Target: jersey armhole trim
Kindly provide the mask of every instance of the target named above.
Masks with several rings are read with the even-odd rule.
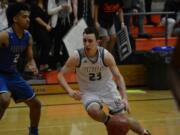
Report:
[[[107,67],[106,63],[105,65],[105,59],[104,61],[105,57],[104,59],[105,53],[105,49],[101,47],[100,46],[100,51],[102,59],[102,61],[105,67]]]
[[[79,55],[79,64],[75,67],[80,67],[81,65],[81,61],[83,56],[82,55],[82,49],[77,49],[77,51]]]

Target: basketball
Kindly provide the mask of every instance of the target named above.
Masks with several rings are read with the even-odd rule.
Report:
[[[108,135],[126,135],[128,133],[129,127],[128,125],[126,116],[122,116],[118,115],[119,116],[115,115],[117,116],[112,116],[106,125],[106,127]]]

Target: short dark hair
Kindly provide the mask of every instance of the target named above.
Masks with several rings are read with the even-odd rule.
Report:
[[[98,39],[99,38],[98,33],[98,32],[95,27],[87,27],[86,29],[85,27],[83,34],[95,34],[96,39]]]
[[[29,11],[30,13],[30,9],[28,5],[24,3],[20,3],[16,2],[15,3],[9,4],[7,9],[6,12],[8,23],[9,28],[11,26],[13,26],[11,25],[15,22],[13,22],[13,18],[21,11],[24,10],[25,11]]]

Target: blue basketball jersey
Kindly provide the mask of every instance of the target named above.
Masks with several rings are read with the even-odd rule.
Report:
[[[21,54],[24,53],[29,43],[29,41],[30,35],[28,31],[24,31],[24,33],[21,39],[17,37],[16,33],[14,32],[12,28],[10,28],[6,30],[8,34],[9,38],[9,42],[8,46],[4,48],[0,48],[0,93],[2,93],[10,91],[15,102],[19,102],[21,101],[28,100],[32,99],[35,95],[33,90],[20,75],[16,71],[16,65]]]
[[[22,38],[21,39],[17,37],[16,33],[15,33],[11,27],[6,30],[8,32],[9,38],[9,44],[8,46],[4,48],[0,48],[0,72],[6,72],[10,73],[12,72],[16,72],[16,65],[21,54],[24,52],[28,45],[29,41],[29,39],[30,35],[28,31],[25,31]]]

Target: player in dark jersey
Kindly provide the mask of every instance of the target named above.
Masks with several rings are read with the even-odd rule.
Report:
[[[35,62],[33,58],[32,45],[32,38],[30,34],[26,29],[28,28],[30,20],[29,21],[29,16],[30,14],[28,6],[24,4],[20,3],[13,3],[15,4],[10,4],[7,10],[7,16],[9,25],[8,29],[0,33],[0,119],[2,119],[2,117],[10,102],[10,98],[12,97],[16,103],[20,102],[24,102],[30,109],[30,120],[29,135],[38,135],[38,126],[40,118],[41,106],[41,105],[40,101],[36,98],[34,93],[33,90],[20,75],[17,71],[16,69],[16,65],[18,61],[18,60],[22,53],[25,53],[27,57],[27,68],[36,74],[38,73],[38,71]]]
[[[174,51],[172,56],[172,60],[170,66],[170,74],[172,85],[172,92],[175,98],[179,111],[180,111],[180,59],[179,61],[180,55],[180,21],[178,22],[177,22],[176,26],[177,24],[177,26],[174,31],[174,33],[177,37],[176,47]]]

